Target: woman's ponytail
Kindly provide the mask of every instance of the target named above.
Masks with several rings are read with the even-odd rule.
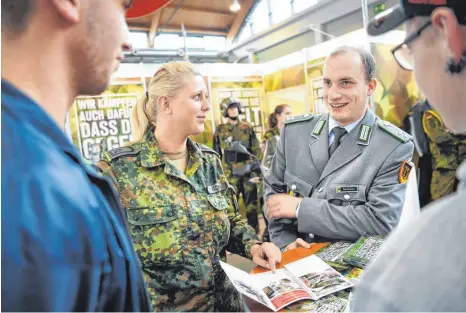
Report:
[[[145,133],[147,131],[151,124],[146,113],[147,111],[147,105],[150,98],[148,92],[145,92],[138,100],[136,104],[132,109],[131,120],[132,133],[133,141],[137,141],[141,140]]]
[[[276,119],[276,114],[275,112],[270,114],[269,115],[268,120],[269,128],[271,129],[275,128],[278,124],[277,117]]]

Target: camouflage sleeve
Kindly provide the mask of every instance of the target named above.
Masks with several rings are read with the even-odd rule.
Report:
[[[119,194],[119,185],[114,171],[112,167],[108,162],[104,160],[100,160],[97,164],[98,169],[107,177],[110,178],[112,185],[113,186],[115,191]]]
[[[454,136],[448,132],[444,125],[444,124],[439,115],[435,111],[429,110],[424,113],[422,120],[423,128],[429,139],[439,145],[448,144],[453,144],[454,140]]]
[[[256,133],[255,133],[253,128],[251,126],[250,140],[250,144],[251,152],[258,158],[256,159],[262,160],[263,157],[262,152],[259,141],[257,138]]]
[[[232,205],[228,209],[228,215],[230,223],[230,238],[226,249],[232,253],[238,254],[249,259],[253,258],[251,257],[250,251],[251,247],[255,244],[261,244],[253,228],[247,224],[247,223],[242,217],[240,213],[236,197],[236,193],[233,186],[229,185],[228,192]],[[220,161],[217,157],[217,166],[219,170],[224,176]],[[224,177],[224,178],[226,182],[226,177]]]

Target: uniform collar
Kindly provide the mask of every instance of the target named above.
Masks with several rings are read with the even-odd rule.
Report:
[[[372,110],[368,109],[362,118],[357,121],[345,127],[349,134],[353,131],[357,131],[358,132],[357,136],[354,136],[357,144],[363,145],[367,145],[369,144],[376,117]],[[322,140],[328,145],[328,139],[330,135],[331,131],[335,126],[340,126],[329,116],[331,115],[327,113],[322,115],[318,122],[316,124],[312,133],[311,144],[313,143],[315,139]],[[349,131],[346,127],[348,127],[351,125],[351,129]]]
[[[349,124],[345,126],[340,126],[337,121],[335,121],[329,114],[328,125],[328,129],[329,135],[331,134],[332,130],[336,127],[341,127],[343,128],[349,133],[357,126],[366,115],[366,112],[363,116],[356,121]]]
[[[141,165],[144,167],[156,167],[164,164],[167,160],[156,139],[154,132],[156,127],[151,127],[144,135],[140,142],[140,152],[139,156]],[[191,157],[198,158],[205,158],[205,156],[202,152],[197,143],[195,143],[192,139],[188,137],[187,142],[188,151]]]

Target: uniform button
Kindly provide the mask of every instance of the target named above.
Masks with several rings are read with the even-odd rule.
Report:
[[[296,185],[294,184],[290,187],[294,190],[296,189]]]
[[[312,239],[314,238],[314,234],[310,233],[309,234],[309,238]]]
[[[323,188],[319,188],[318,191],[320,193],[322,193],[324,189]]]
[[[350,195],[346,194],[344,196],[345,201],[346,200],[350,200]]]
[[[170,211],[166,214],[170,217],[174,216],[173,215],[173,212]]]
[[[138,221],[140,217],[138,215],[134,216],[133,220],[134,219],[136,221]]]

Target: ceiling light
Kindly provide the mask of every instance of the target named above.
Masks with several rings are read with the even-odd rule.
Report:
[[[234,12],[235,12],[239,11],[241,7],[238,1],[239,0],[234,0],[231,6],[230,5],[230,10]]]

